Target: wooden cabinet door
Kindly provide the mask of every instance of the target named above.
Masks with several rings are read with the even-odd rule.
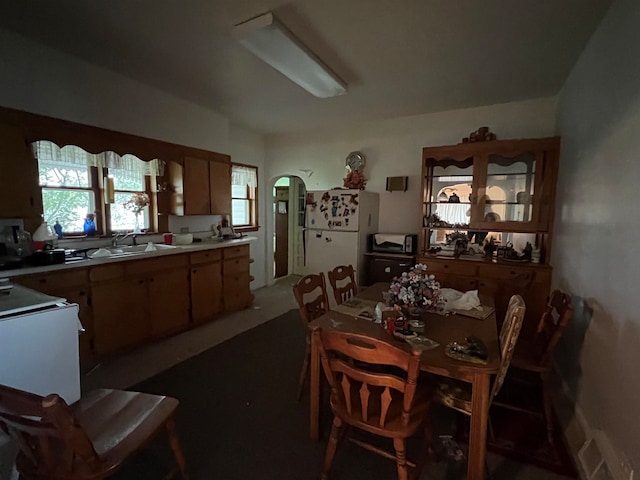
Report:
[[[102,355],[119,349],[136,345],[147,339],[150,335],[150,331],[148,311],[148,297],[147,282],[143,277],[135,279],[121,279],[117,281],[94,285],[92,289],[92,298],[95,338],[94,347],[97,354]]]
[[[248,256],[245,257],[238,257],[224,260],[223,265],[224,307],[226,311],[236,310],[247,307],[251,304],[252,298],[250,290],[250,260]],[[227,250],[223,255],[227,256]]]
[[[220,262],[202,264],[191,268],[190,272],[191,288],[191,315],[193,322],[199,323],[211,320],[214,316],[222,311],[222,275]]]
[[[157,337],[186,328],[189,322],[189,303],[188,269],[183,269],[170,270],[154,274],[148,278],[149,310],[152,336]]]
[[[192,157],[184,157],[184,213],[187,215],[207,215],[211,213],[211,204],[209,180],[209,160]]]
[[[228,163],[213,161],[209,163],[210,204],[211,214],[231,214],[231,199],[232,195],[231,188],[231,165]]]
[[[31,231],[41,223],[42,201],[38,180],[38,171],[37,162],[33,155],[21,129],[10,125],[0,124],[0,169],[3,181],[0,190],[0,218],[23,218],[25,222],[25,229]]]

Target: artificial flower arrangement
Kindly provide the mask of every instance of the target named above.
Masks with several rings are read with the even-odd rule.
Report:
[[[430,311],[440,313],[444,311],[445,301],[441,293],[440,284],[435,279],[434,275],[427,274],[427,266],[423,264],[417,264],[407,272],[403,272],[401,276],[395,276],[388,291],[384,294],[384,298],[389,305],[399,309]]]
[[[347,188],[364,190],[366,185],[367,181],[363,173],[356,169],[354,170],[350,170],[346,177],[343,180],[343,186]]]
[[[122,205],[128,210],[131,211],[136,215],[139,215],[145,207],[149,206],[150,202],[150,198],[146,193],[142,192],[138,192],[133,194],[129,200]]]

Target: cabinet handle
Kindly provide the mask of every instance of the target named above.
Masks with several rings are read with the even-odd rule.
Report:
[[[400,263],[399,266],[401,267],[405,267],[410,265],[406,263],[405,263]]]
[[[151,283],[153,283],[155,279],[154,278],[150,278],[149,281]]]
[[[145,281],[142,279],[138,281],[139,284],[143,284]]]
[[[80,291],[79,294],[81,296],[85,296],[86,294],[86,292],[84,291]]]
[[[43,278],[39,279],[39,281],[41,284],[45,284],[47,281],[47,279],[46,278]]]

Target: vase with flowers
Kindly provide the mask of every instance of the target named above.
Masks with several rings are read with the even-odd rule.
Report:
[[[427,273],[427,266],[423,264],[417,264],[407,272],[403,272],[401,276],[395,276],[388,291],[384,293],[384,298],[388,305],[392,306],[397,309],[406,311],[410,317],[416,316],[423,312],[431,312],[442,313],[444,310],[445,302],[441,292],[440,284],[435,280],[435,276]]]
[[[149,196],[144,192],[137,192],[132,195],[123,205],[126,209],[134,213],[135,217],[135,221],[133,233],[142,233],[139,216],[146,207],[149,206],[150,202]]]

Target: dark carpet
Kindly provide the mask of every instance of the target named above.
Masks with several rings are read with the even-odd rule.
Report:
[[[309,408],[308,385],[301,401],[296,401],[298,377],[303,358],[305,341],[297,310],[292,311],[235,337],[134,386],[133,390],[172,396],[181,400],[176,420],[191,480],[316,480],[320,475],[331,417],[326,398],[321,421],[324,438],[319,443],[309,440],[308,417]],[[345,441],[337,452],[331,480],[371,480],[396,478],[395,463],[358,447]],[[174,465],[165,435],[161,434],[114,478],[121,480],[141,480],[162,478]],[[464,478],[464,473],[459,469],[467,463],[442,460],[429,466],[421,478]],[[409,444],[408,452],[415,455],[425,444],[420,437]],[[505,478],[513,479],[520,466],[514,464]],[[385,447],[392,448],[390,441]]]

